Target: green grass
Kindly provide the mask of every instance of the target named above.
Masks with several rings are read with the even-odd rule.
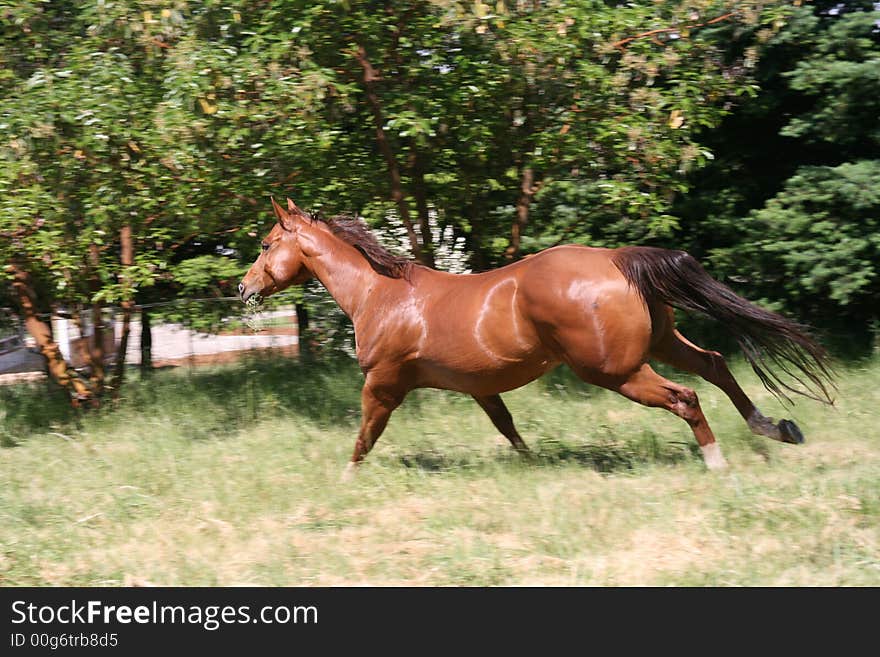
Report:
[[[880,362],[850,366],[843,371],[836,408],[804,400],[788,413],[773,400],[744,366],[735,371],[766,415],[795,417],[808,439],[804,446],[783,445],[751,435],[720,391],[677,373],[673,378],[694,385],[731,467],[720,474],[706,472],[687,425],[675,417],[581,384],[562,370],[505,397],[521,432],[536,453],[532,460],[515,455],[470,397],[430,390],[418,391],[395,413],[387,430],[353,482],[342,484],[338,479],[352,447],[359,419],[360,372],[350,363],[302,366],[289,362],[252,360],[232,367],[161,371],[146,381],[132,380],[117,408],[75,418],[56,394],[39,385],[0,388],[0,584],[5,585],[646,585],[880,585]]]

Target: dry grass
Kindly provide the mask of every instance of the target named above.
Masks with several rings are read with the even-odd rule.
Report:
[[[343,485],[338,479],[356,433],[358,377],[349,366],[295,368],[255,363],[192,374],[164,373],[149,384],[133,384],[121,409],[85,419],[77,429],[57,406],[25,418],[39,404],[28,396],[46,394],[42,387],[7,392],[0,430],[7,448],[0,451],[0,582],[4,585],[760,585],[880,585],[880,437],[876,410],[880,405],[880,365],[850,368],[844,376],[836,409],[800,402],[793,412],[809,441],[802,447],[783,445],[751,436],[721,393],[702,383],[696,387],[732,467],[719,475],[705,472],[686,426],[674,417],[583,386],[560,374],[505,396],[521,431],[538,455],[530,462],[513,455],[475,403],[461,396],[423,390],[405,403],[354,482]],[[762,409],[779,417],[783,412],[766,394],[757,393]],[[759,391],[752,377],[739,372],[750,393]]]

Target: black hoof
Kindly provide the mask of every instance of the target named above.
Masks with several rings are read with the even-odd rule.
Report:
[[[778,427],[782,437],[783,442],[794,444],[801,444],[805,442],[804,436],[796,424],[792,421],[783,419],[779,422]]]

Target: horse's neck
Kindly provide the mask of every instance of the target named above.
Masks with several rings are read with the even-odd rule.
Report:
[[[329,232],[317,226],[312,226],[301,235],[306,265],[315,277],[321,282],[344,312],[354,321],[363,308],[371,291],[381,283],[381,278],[355,248]]]

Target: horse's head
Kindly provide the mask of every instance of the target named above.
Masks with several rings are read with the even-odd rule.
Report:
[[[289,198],[287,210],[277,204],[273,197],[272,204],[277,220],[276,224],[262,241],[260,255],[250,268],[238,287],[241,299],[245,301],[256,294],[266,297],[294,285],[307,281],[313,275],[305,265],[299,238],[300,227],[310,219]]]

